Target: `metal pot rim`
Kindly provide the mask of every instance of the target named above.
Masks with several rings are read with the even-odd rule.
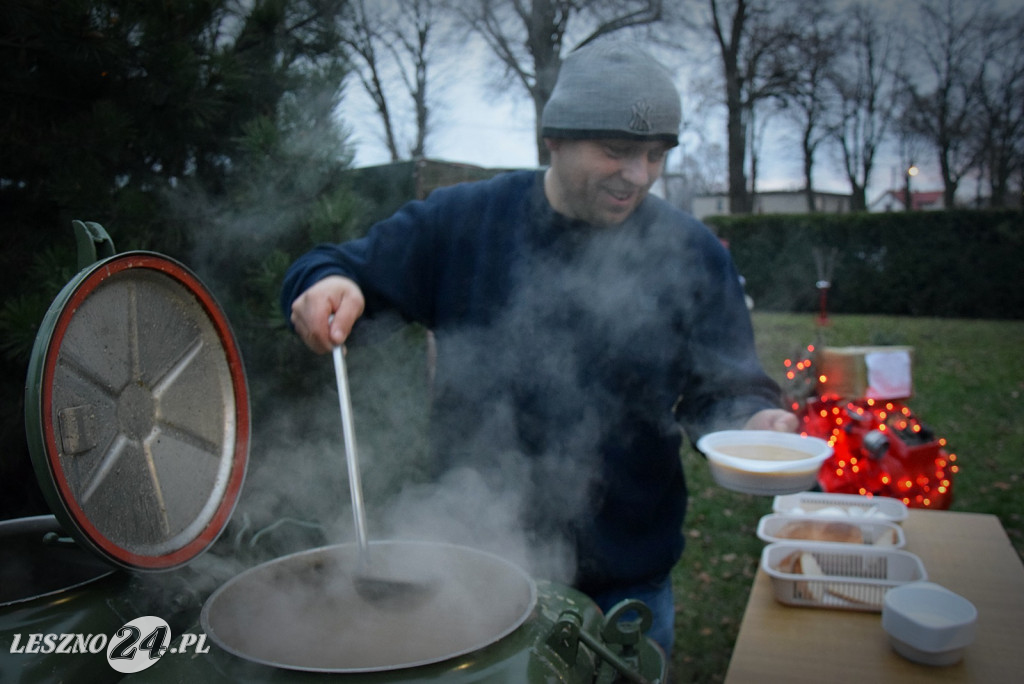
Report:
[[[441,595],[424,607],[414,608],[407,614],[409,625],[404,625],[402,615],[388,615],[354,598],[354,591],[340,588],[357,562],[359,549],[356,543],[331,545],[297,552],[254,566],[227,581],[210,595],[200,613],[200,626],[215,644],[232,655],[262,665],[291,670],[332,673],[369,673],[419,667],[463,656],[502,640],[522,626],[536,609],[537,589],[534,579],[517,565],[488,551],[442,542],[389,540],[370,542],[371,553],[410,554],[419,564],[437,563],[436,569],[453,573],[440,589]],[[328,570],[336,572],[327,593],[338,591],[340,599],[328,597],[306,604],[303,613],[296,608],[293,621],[276,614],[273,644],[261,643],[259,633],[268,615],[288,594],[295,573],[309,573],[310,564],[333,563]],[[292,632],[307,628],[299,623],[338,614],[338,606],[360,613],[340,617],[330,646],[339,662],[310,662],[292,653],[267,655],[267,647],[288,650],[282,642],[289,640],[306,648],[307,641]],[[445,631],[445,621],[459,616],[459,609],[475,603],[496,614],[487,627],[474,629],[469,636],[451,635],[452,642],[424,652],[404,653],[428,625],[431,639]],[[375,632],[386,641],[377,646],[385,652],[379,657],[345,641],[372,637]],[[361,662],[342,662],[354,652]],[[259,601],[251,601],[253,590],[259,589]],[[331,659],[318,653],[316,657]]]

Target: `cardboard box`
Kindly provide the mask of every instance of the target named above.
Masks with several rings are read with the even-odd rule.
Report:
[[[906,399],[913,394],[912,376],[913,348],[908,346],[853,346],[849,347],[826,347],[821,350],[818,361],[818,375],[826,377],[819,390],[822,395],[834,394],[847,399],[870,398],[883,400]]]

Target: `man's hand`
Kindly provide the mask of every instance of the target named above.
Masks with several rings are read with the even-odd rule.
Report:
[[[744,429],[753,430],[769,430],[783,432],[795,432],[799,426],[799,421],[796,415],[782,409],[766,409],[760,411],[752,416],[744,425]]]
[[[292,306],[291,321],[297,333],[307,346],[316,353],[321,354],[329,352],[334,346],[341,345],[348,337],[356,320],[361,316],[365,307],[365,298],[359,286],[350,279],[339,276],[328,276],[313,285],[295,299]]]

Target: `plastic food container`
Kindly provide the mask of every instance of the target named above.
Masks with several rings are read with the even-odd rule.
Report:
[[[760,495],[777,495],[805,491],[816,485],[820,465],[834,452],[827,442],[819,438],[775,431],[743,430],[731,430],[710,433],[699,439],[696,446],[707,458],[713,479],[720,485],[728,489],[744,493]]]
[[[844,494],[813,492],[804,492],[796,494],[776,497],[773,503],[773,511],[779,514],[825,516],[856,519],[877,519],[900,523],[908,517],[908,507],[896,498],[873,496],[861,496],[853,494]]]
[[[894,587],[927,579],[927,573],[919,557],[904,550],[862,546],[807,542],[779,542],[765,546],[761,559],[762,570],[771,578],[775,599],[786,605],[880,612],[886,592]]]
[[[821,516],[778,514],[767,514],[760,519],[757,530],[757,536],[768,543],[797,540],[803,540],[824,543],[844,543],[889,548],[903,548],[906,543],[905,534],[899,525],[888,520],[868,518],[840,518],[829,516]]]
[[[970,601],[942,586],[931,582],[917,582],[895,588],[885,595],[882,613],[882,624],[895,651],[912,661],[930,665],[942,666],[954,664],[962,659],[964,648],[974,641],[978,611]]]

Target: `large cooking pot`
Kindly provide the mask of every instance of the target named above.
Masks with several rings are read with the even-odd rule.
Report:
[[[357,587],[361,561],[358,546],[346,544],[305,551],[262,564],[238,575],[213,592],[201,611],[201,624],[206,634],[223,649],[259,663],[292,669],[328,672],[378,671],[419,666],[471,653],[508,635],[524,621],[535,606],[535,584],[522,569],[494,555],[466,547],[438,543],[389,541],[372,543],[368,551],[376,568],[403,568],[403,575],[423,584],[422,594],[389,598],[362,594]],[[290,627],[285,633],[280,630],[281,623]]]
[[[34,633],[113,634],[138,617],[183,609],[173,591],[164,603],[131,601],[139,591],[136,574],[176,575],[214,543],[229,521],[247,469],[250,422],[247,385],[239,351],[225,315],[196,276],[178,262],[144,251],[118,255],[101,225],[74,222],[82,271],[64,288],[47,313],[36,340],[26,388],[26,425],[34,469],[54,517],[10,522],[1,531],[5,570],[18,577],[18,592],[0,603],[0,680],[43,681],[60,678],[116,681],[120,676],[107,665],[107,652],[80,653],[81,669],[59,654],[8,657],[13,641]],[[375,567],[401,568],[426,581],[429,591],[402,601],[376,602],[359,593],[352,579],[361,571],[358,546],[349,544],[314,548],[257,565],[222,584],[193,615],[166,653],[153,648],[154,662],[130,676],[133,681],[286,681],[329,674],[352,681],[575,682],[664,680],[665,656],[642,632],[650,622],[649,610],[640,602],[623,602],[604,619],[592,600],[565,586],[536,582],[520,568],[492,554],[456,545],[390,540],[370,545]]]
[[[200,623],[180,637],[171,649],[209,637],[208,653],[187,659],[167,656],[132,680],[159,683],[196,681],[212,684],[234,682],[300,682],[339,678],[347,684],[378,684],[382,682],[431,682],[509,684],[560,682],[567,684],[666,681],[666,664],[662,651],[641,633],[650,625],[650,612],[642,602],[624,600],[605,617],[593,601],[574,589],[544,581],[534,581],[519,568],[483,551],[444,544],[388,541],[372,544],[373,551],[422,560],[422,568],[445,573],[445,586],[423,603],[381,606],[368,601],[352,588],[352,574],[358,560],[358,546],[350,544],[317,548],[271,561],[240,574],[212,594],[204,607]]]

